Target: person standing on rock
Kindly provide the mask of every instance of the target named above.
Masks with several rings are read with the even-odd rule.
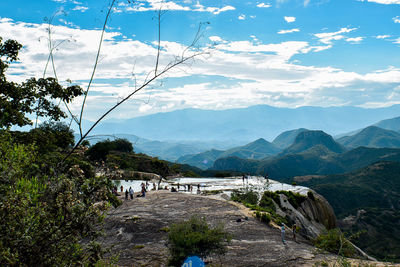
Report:
[[[128,193],[129,195],[128,189],[126,189],[125,194],[125,200],[128,200]]]
[[[281,230],[281,237],[283,244],[287,244],[285,242],[285,227],[284,223],[282,223]]]
[[[129,191],[131,201],[133,198],[134,191],[133,190],[130,186]]]
[[[293,234],[293,238],[295,242],[297,242],[296,239],[296,234],[297,226],[295,223],[292,227]]]

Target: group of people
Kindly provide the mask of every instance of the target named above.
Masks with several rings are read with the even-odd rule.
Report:
[[[283,244],[286,244],[285,236],[286,228],[285,224],[283,223],[282,222],[281,229],[281,237]],[[295,224],[293,224],[291,229],[292,231],[294,241],[297,242],[296,237],[297,225]]]
[[[179,182],[177,185],[177,190],[174,190],[174,192],[179,192],[181,186],[183,186],[185,192],[193,192],[193,185],[189,184],[185,185],[181,185]],[[201,188],[200,184],[197,184],[197,194],[200,194],[201,193],[201,189],[199,188]]]

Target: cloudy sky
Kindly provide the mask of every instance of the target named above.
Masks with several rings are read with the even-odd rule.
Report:
[[[188,56],[200,52],[199,56],[173,69],[135,95],[111,114],[109,118],[129,118],[154,113],[186,108],[217,109],[235,108],[263,104],[280,107],[321,106],[344,106],[378,107],[400,104],[400,0],[273,0],[269,1],[237,0],[143,0],[135,1],[121,0],[114,3],[100,52],[98,68],[89,94],[85,118],[91,121],[125,97],[153,75],[157,56],[158,25],[157,12],[162,7],[161,28],[161,50],[158,71],[162,70],[183,54]],[[49,57],[49,33],[50,28],[56,74],[62,84],[69,80],[86,88],[93,69],[105,16],[112,0],[12,0],[0,0],[0,36],[4,39],[15,39],[24,45],[20,55],[20,61],[8,70],[8,79],[21,82],[31,77],[53,76],[54,72],[51,64],[46,68],[46,63]],[[201,24],[200,37],[195,46],[185,50],[192,42],[198,30]],[[71,108],[76,115],[80,109],[81,99],[72,104]]]

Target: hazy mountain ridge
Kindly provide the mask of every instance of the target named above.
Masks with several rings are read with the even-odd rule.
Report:
[[[211,150],[197,154],[191,155],[186,155],[181,157],[176,161],[179,163],[192,165],[200,168],[205,169],[209,168],[213,165],[214,161],[219,158],[232,157],[236,157],[244,159],[261,159],[278,153],[281,150],[272,144],[264,139],[260,138],[255,141],[245,145],[229,149],[224,151],[218,150]]]
[[[395,148],[400,148],[400,133],[390,130],[383,129],[376,126],[370,126],[365,128],[356,134],[352,136],[347,136],[337,139],[337,142],[349,148],[353,148],[361,146],[374,147],[380,148],[384,147]]]
[[[259,138],[271,140],[283,132],[288,130],[302,128],[322,130],[334,135],[365,127],[378,121],[397,116],[400,112],[400,105],[394,105],[390,107],[370,109],[355,107],[301,107],[293,109],[272,107],[265,105],[258,105],[245,108],[222,110],[210,110],[188,109],[156,114],[125,120],[104,121],[94,130],[94,134],[133,133],[144,138],[163,141],[172,140],[235,140],[243,143],[250,142]]]

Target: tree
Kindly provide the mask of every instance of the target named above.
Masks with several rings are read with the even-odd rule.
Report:
[[[5,73],[11,63],[17,60],[19,51],[23,46],[14,40],[7,40],[3,43],[0,36],[0,128],[4,129],[14,125],[23,126],[28,125],[32,125],[32,120],[28,118],[28,114],[33,114],[42,117],[57,121],[61,118],[66,118],[67,114],[63,112],[59,105],[55,104],[55,100],[63,101],[67,103],[71,102],[74,98],[83,94],[82,90],[79,86],[73,85],[66,87],[61,86],[55,78],[39,78],[41,79],[31,78],[21,84],[7,81]]]

